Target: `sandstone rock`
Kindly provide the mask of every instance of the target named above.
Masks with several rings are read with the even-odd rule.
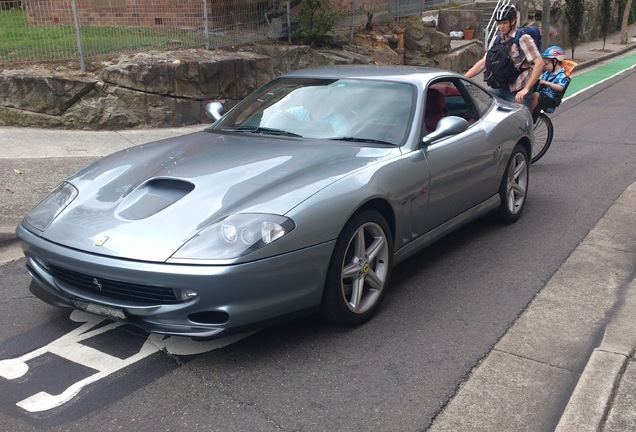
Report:
[[[0,75],[0,105],[36,113],[41,113],[53,115],[61,115],[80,98],[92,90],[97,80],[81,77],[71,78],[50,74],[42,76],[42,72],[35,73],[27,70],[17,70],[13,71],[3,71]]]
[[[372,32],[361,32],[354,35],[353,42],[351,46],[347,49],[352,50],[372,59],[377,64],[400,64],[400,59],[399,54],[392,48],[390,42],[385,36]]]
[[[405,50],[413,52],[417,54],[422,54],[428,56],[433,56],[442,53],[450,52],[450,36],[437,31],[432,27],[427,26],[424,22],[420,21],[410,24],[405,29],[404,40]]]
[[[123,129],[137,127],[169,127],[200,123],[206,121],[207,117],[204,112],[204,107],[207,102],[193,99],[166,97],[157,94],[142,92],[106,84],[97,87],[96,91],[84,98],[64,115],[64,125],[70,128],[81,128],[89,123],[91,129]]]
[[[100,77],[106,82],[126,88],[168,96],[204,100],[224,98],[240,99],[273,77],[272,61],[270,57],[244,52],[237,52],[197,50],[187,50],[183,51],[143,53],[103,69]]]
[[[485,50],[481,41],[475,40],[474,42],[464,47],[460,50],[452,52],[446,55],[436,57],[437,66],[443,69],[452,70],[460,72],[466,71],[472,67],[476,62],[484,56]]]
[[[205,114],[204,108],[208,101],[202,101],[193,99],[169,97],[151,93],[142,92],[99,82],[94,86],[93,90],[70,107],[61,115],[53,115],[0,106],[0,125],[7,125],[27,127],[58,128],[96,130],[114,130],[138,127],[174,127],[186,125],[203,123],[209,120]],[[225,104],[228,109],[233,105],[234,101]]]
[[[46,128],[62,128],[64,125],[61,117],[24,110],[17,109],[9,107],[0,106],[0,125],[5,126],[31,127]]]
[[[388,64],[399,64],[399,57],[396,52],[391,49],[386,41],[382,42],[378,41],[370,42],[363,46],[359,43],[361,39],[356,38],[352,45],[347,45],[342,48],[316,49],[303,45],[263,45],[257,44],[242,46],[240,52],[250,52],[272,58],[274,77],[295,70],[318,66],[344,64],[369,64],[373,63]]]
[[[252,53],[270,58],[272,62],[272,78],[293,70],[305,68],[312,66],[318,66],[328,64],[326,59],[309,46],[303,45],[263,45],[255,44],[253,45],[245,45],[240,48],[239,52]]]
[[[245,45],[234,51],[189,50],[166,52],[153,52],[121,57],[104,64],[99,77],[93,78],[70,73],[64,75],[41,68],[27,71],[8,71],[0,74],[0,125],[79,129],[110,129],[170,127],[209,122],[203,107],[210,101],[221,101],[228,110],[253,90],[278,75],[294,70],[313,66],[343,64],[398,64],[400,59],[385,37],[370,32],[356,41],[365,40],[363,44],[344,45],[343,49],[314,49],[310,47],[281,44]],[[460,71],[464,69],[460,54],[453,54],[449,60],[443,59],[450,46],[450,39],[432,28],[416,24],[408,27],[406,34],[408,38],[405,63],[414,65],[443,67]],[[469,62],[474,62],[472,54]]]
[[[326,58],[327,64],[334,65],[361,64],[369,64],[374,62],[367,56],[352,51],[344,50],[318,50],[318,53]]]

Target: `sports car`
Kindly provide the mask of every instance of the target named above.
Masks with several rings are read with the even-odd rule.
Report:
[[[475,82],[448,71],[417,67],[364,65],[314,68],[287,73],[265,84],[224,114],[222,104],[212,101],[205,109],[215,121],[202,131],[135,147],[102,158],[65,180],[24,217],[17,230],[31,278],[30,290],[39,298],[55,306],[80,309],[141,327],[148,332],[212,339],[315,313],[333,323],[359,326],[376,314],[389,287],[392,267],[451,231],[482,216],[493,215],[508,224],[519,219],[527,199],[532,134],[531,117],[526,107],[499,100]]]

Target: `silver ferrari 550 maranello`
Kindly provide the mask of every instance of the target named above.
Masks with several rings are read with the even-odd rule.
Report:
[[[532,134],[531,117],[526,108],[496,99],[480,86],[458,74],[442,70],[396,66],[347,66],[307,69],[286,74],[262,86],[226,113],[218,102],[209,104],[206,111],[217,121],[200,132],[134,147],[100,159],[60,184],[26,216],[17,229],[32,281],[30,288],[35,295],[54,306],[75,308],[134,324],[149,332],[207,338],[263,327],[274,322],[318,311],[328,321],[345,325],[363,324],[376,313],[389,286],[392,267],[452,230],[489,213],[508,224],[519,219],[527,199]]]

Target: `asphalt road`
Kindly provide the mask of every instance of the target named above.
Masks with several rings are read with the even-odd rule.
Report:
[[[107,431],[111,430],[326,431],[424,431],[471,370],[486,355],[624,189],[636,180],[635,124],[636,74],[633,69],[565,102],[552,117],[556,133],[551,149],[532,169],[529,200],[522,219],[514,225],[504,226],[485,220],[471,224],[396,267],[392,288],[379,315],[371,322],[354,330],[333,327],[308,318],[258,332],[219,349],[217,343],[187,343],[177,338],[152,338],[126,326],[110,327],[107,321],[88,322],[88,317],[49,307],[30,295],[23,259],[0,267],[0,317],[0,361],[0,371],[9,371],[20,377],[0,378],[0,422],[6,430],[34,430]],[[70,360],[87,351],[105,361],[82,365]],[[70,168],[50,159],[43,175],[52,175]],[[7,361],[36,351],[31,358],[8,365]],[[77,386],[101,373],[100,378],[83,386]]]

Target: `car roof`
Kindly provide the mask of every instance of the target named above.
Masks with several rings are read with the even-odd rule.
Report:
[[[376,78],[397,79],[401,81],[412,82],[424,82],[439,77],[446,77],[450,76],[459,77],[460,75],[447,70],[425,67],[398,65],[337,65],[329,66],[315,67],[293,71],[283,75],[283,77],[324,78]]]

